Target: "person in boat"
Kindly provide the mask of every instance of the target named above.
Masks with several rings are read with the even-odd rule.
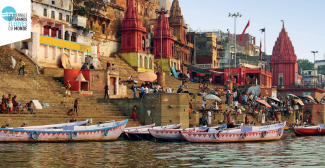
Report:
[[[77,113],[79,106],[78,100],[80,98],[77,98],[76,100],[75,98],[74,107],[74,111],[77,115],[78,117],[78,113]]]
[[[76,122],[78,120],[74,118],[69,121],[71,123],[72,122]]]
[[[2,95],[2,99],[1,108],[1,112],[4,113],[5,113],[6,109],[6,99],[4,95]]]
[[[21,127],[27,127],[27,125],[24,121],[23,124],[22,123]]]
[[[67,111],[69,112],[65,113],[70,116],[74,115],[73,109],[71,109]]]
[[[8,128],[9,126],[9,124],[5,124],[7,125],[2,125],[1,128]]]
[[[132,119],[135,121],[137,119],[137,115],[136,112],[137,106],[135,105],[132,110]]]

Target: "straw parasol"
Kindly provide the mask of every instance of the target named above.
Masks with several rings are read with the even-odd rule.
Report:
[[[151,72],[142,72],[144,73],[140,73],[138,76],[139,80],[143,81],[144,82],[152,82],[156,80],[157,80],[157,75],[155,73]]]

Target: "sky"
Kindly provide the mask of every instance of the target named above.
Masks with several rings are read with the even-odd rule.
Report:
[[[323,60],[325,52],[324,43],[325,31],[323,31],[325,24],[324,22],[325,16],[322,12],[325,5],[325,0],[314,0],[310,1],[304,0],[270,0],[266,1],[252,0],[234,0],[230,1],[226,0],[179,0],[182,13],[186,22],[194,31],[198,29],[202,31],[211,31],[214,29],[226,32],[228,28],[233,35],[234,31],[234,17],[228,17],[229,13],[235,13],[239,12],[243,16],[236,19],[236,34],[241,34],[250,19],[250,25],[246,32],[256,37],[256,45],[259,45],[260,40],[262,37],[262,50],[264,53],[264,36],[259,30],[262,28],[266,27],[266,51],[267,55],[271,55],[276,41],[282,28],[282,24],[281,20],[284,20],[284,25],[290,39],[294,47],[295,53],[299,59],[307,59],[314,63],[314,56],[310,51],[319,51],[316,55],[316,60]]]

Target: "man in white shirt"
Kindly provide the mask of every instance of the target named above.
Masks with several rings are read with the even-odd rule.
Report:
[[[203,114],[205,112],[206,104],[206,102],[203,98],[202,104]]]
[[[145,93],[149,93],[149,91],[148,87],[145,87]]]
[[[238,114],[242,114],[242,111],[240,107],[237,111]]]
[[[167,91],[167,93],[173,93],[172,90],[171,86],[170,86]]]
[[[202,94],[202,98],[203,98],[207,95],[206,94],[204,91]]]
[[[238,101],[235,101],[234,104],[235,109],[237,112],[238,106]]]

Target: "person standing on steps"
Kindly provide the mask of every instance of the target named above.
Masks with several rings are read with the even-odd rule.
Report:
[[[135,105],[132,110],[132,119],[135,121],[137,119],[137,115],[136,112],[137,106]]]
[[[76,100],[75,98],[74,107],[74,111],[77,115],[78,117],[78,113],[77,112],[79,108],[78,98],[79,99],[78,97]]]
[[[71,86],[68,80],[67,82],[66,89],[65,96],[69,96],[70,97],[71,93],[70,95]]]
[[[7,104],[7,113],[11,115],[12,114],[12,110],[13,106],[11,94],[8,95]]]
[[[1,113],[5,113],[6,109],[6,100],[7,100],[3,94],[2,96],[1,109]]]
[[[106,81],[104,89],[105,90],[105,94],[104,99],[106,98],[106,95],[109,100],[109,93],[108,95],[109,90],[109,86],[108,85]]]
[[[21,60],[23,59],[20,59],[20,63],[19,74],[17,75],[21,75],[20,74],[21,69],[23,71],[23,75],[25,75],[24,68],[25,70],[25,63]]]

